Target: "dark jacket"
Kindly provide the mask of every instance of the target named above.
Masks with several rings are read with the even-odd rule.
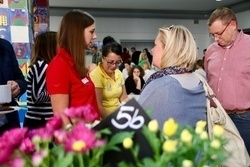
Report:
[[[140,94],[141,90],[137,89],[136,86],[135,82],[134,81],[133,76],[129,76],[125,81],[125,85],[127,94],[129,95],[131,93],[138,95]],[[141,84],[141,89],[142,89],[145,83],[144,79],[141,77],[140,76]]]
[[[135,51],[132,55],[132,62],[136,65],[138,65],[139,58],[141,53],[140,51]]]
[[[0,85],[8,84],[7,83],[7,81],[12,80],[16,81],[19,84],[20,90],[19,98],[23,93],[25,93],[27,85],[24,77],[18,65],[17,59],[16,58],[15,53],[11,44],[11,43],[6,40],[0,38]],[[7,118],[9,122],[9,126],[19,126],[18,112],[14,112],[12,113],[6,114]],[[18,104],[17,103],[14,98],[12,98],[12,102],[9,104],[7,104],[11,106],[15,106]],[[0,127],[1,130],[3,128],[1,127]]]

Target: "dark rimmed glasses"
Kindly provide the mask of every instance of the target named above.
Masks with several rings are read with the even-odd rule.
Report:
[[[122,64],[122,60],[116,61],[117,62],[107,60],[107,58],[105,57],[103,57],[106,61],[109,66],[114,66],[112,65],[119,66]]]
[[[212,38],[219,37],[222,35],[223,35],[223,34],[227,28],[230,24],[232,22],[229,22],[226,26],[221,33],[217,33],[213,34],[211,33],[208,35]]]

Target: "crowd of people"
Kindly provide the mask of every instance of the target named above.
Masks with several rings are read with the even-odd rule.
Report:
[[[249,61],[250,57],[250,36],[238,30],[237,20],[233,11],[225,6],[215,10],[208,20],[209,35],[215,40],[204,52],[204,58],[198,60],[197,45],[191,32],[185,27],[181,25],[175,25],[160,28],[154,42],[151,52],[146,48],[140,52],[134,47],[130,48],[132,55],[129,54],[129,49],[122,46],[110,36],[104,37],[101,53],[98,53],[97,47],[92,44],[97,37],[95,30],[95,19],[88,13],[78,10],[69,11],[63,18],[58,32],[48,32],[38,35],[35,40],[34,52],[32,56],[30,69],[27,79],[27,92],[28,110],[23,125],[31,129],[44,125],[46,121],[55,114],[59,114],[63,119],[64,126],[73,125],[72,121],[62,113],[67,107],[75,107],[90,104],[99,116],[96,120],[103,119],[120,107],[124,103],[129,100],[128,95],[134,94],[139,96],[138,102],[145,109],[152,108],[152,118],[158,120],[161,129],[165,120],[171,117],[184,126],[189,125],[194,126],[198,120],[206,120],[206,97],[202,82],[193,72],[201,73],[212,88],[221,103],[237,127],[246,145],[248,152],[250,152],[250,89],[249,85],[250,75]],[[26,91],[26,83],[20,70],[11,44],[4,40],[0,39],[1,54],[0,59],[0,84],[11,84],[13,101],[10,105],[17,105],[15,100]],[[17,112],[0,116],[0,133],[10,128],[18,126]],[[92,48],[93,57],[92,61],[95,65],[87,66],[86,61],[85,51]],[[159,70],[153,70],[151,66],[155,66]],[[9,67],[4,69],[1,65]]]

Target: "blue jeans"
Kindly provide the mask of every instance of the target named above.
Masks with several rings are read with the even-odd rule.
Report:
[[[230,117],[235,124],[241,136],[245,143],[245,145],[247,149],[249,156],[250,154],[250,112],[245,112],[247,113],[239,114],[229,114]]]

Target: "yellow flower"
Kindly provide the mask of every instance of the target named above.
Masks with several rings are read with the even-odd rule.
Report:
[[[158,124],[157,120],[153,119],[155,120],[151,120],[148,124],[148,127],[150,131],[156,133],[158,130]]]
[[[185,160],[182,161],[182,167],[193,167],[193,162],[190,160],[185,159]]]
[[[163,133],[169,137],[173,136],[176,132],[178,128],[178,124],[175,122],[173,118],[168,119],[164,124],[163,127]]]
[[[196,134],[200,134],[205,130],[200,126],[196,126],[195,131]]]
[[[176,151],[177,141],[175,140],[166,140],[163,144],[163,149],[164,151],[169,153],[174,152]]]
[[[74,141],[72,148],[74,151],[78,151],[78,152],[85,148],[86,147],[86,143],[84,141],[80,140],[75,142]]]
[[[200,139],[203,140],[204,140],[208,139],[208,135],[206,131],[203,131],[200,135]]]
[[[221,142],[218,140],[216,139],[214,140],[210,143],[211,147],[216,148],[214,149],[219,149],[221,146]]]
[[[196,127],[200,127],[204,129],[205,129],[206,125],[206,121],[203,121],[201,120],[196,123]]]
[[[219,125],[215,125],[213,128],[213,134],[218,137],[221,137],[224,132],[224,128],[223,127]]]
[[[190,144],[192,140],[193,137],[191,133],[186,129],[184,129],[181,134],[181,141],[183,141],[185,143]]]
[[[133,145],[133,140],[130,138],[125,138],[123,141],[123,147],[126,149],[130,149]]]

